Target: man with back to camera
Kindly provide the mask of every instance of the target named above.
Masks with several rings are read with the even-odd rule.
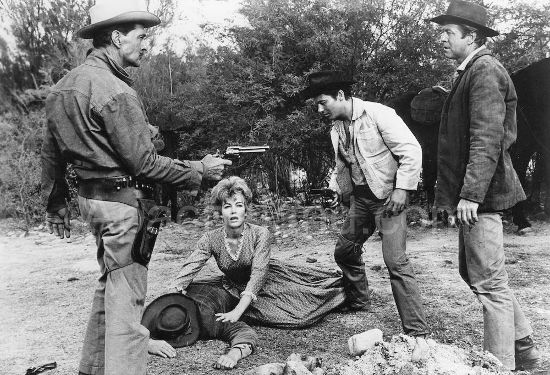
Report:
[[[422,153],[419,143],[400,117],[391,108],[378,103],[365,101],[351,96],[351,85],[355,82],[340,71],[331,70],[313,73],[308,76],[308,87],[301,92],[303,99],[313,98],[319,114],[332,122],[331,136],[336,164],[329,187],[339,193],[345,202],[350,201],[350,209],[337,241],[334,253],[336,262],[342,271],[346,296],[346,310],[368,310],[370,306],[368,285],[362,253],[363,244],[374,232],[377,226],[382,234],[382,250],[384,261],[388,269],[393,295],[405,333],[417,338],[412,358],[416,361],[426,358],[429,350],[425,337],[429,332],[426,321],[419,289],[412,266],[406,254],[406,206],[408,202],[408,191],[417,189],[422,162]]]
[[[499,32],[487,27],[487,10],[482,6],[464,1],[457,0],[450,3],[446,14],[430,19],[440,25],[440,41],[445,57],[456,60],[459,65],[452,89],[443,107],[438,144],[438,170],[435,202],[436,206],[456,215],[460,224],[459,237],[459,273],[483,305],[484,333],[483,348],[492,353],[510,370],[523,370],[537,368],[541,357],[530,336],[533,331],[508,284],[503,243],[502,212],[526,198],[511,162],[509,150],[517,135],[516,112],[517,98],[514,86],[506,70],[485,46],[487,37],[497,36]]]
[[[53,87],[46,101],[47,126],[45,133],[42,154],[42,185],[47,205],[47,221],[50,231],[62,238],[70,236],[70,216],[66,201],[69,197],[67,184],[64,178],[66,163],[72,164],[79,179],[79,205],[82,216],[90,225],[98,246],[97,257],[102,275],[93,300],[92,310],[85,337],[78,374],[135,375],[146,375],[149,331],[140,324],[147,288],[147,267],[156,233],[145,225],[148,215],[155,212],[151,202],[150,182],[171,183],[196,194],[203,180],[219,180],[228,161],[208,155],[200,161],[179,161],[157,155],[152,142],[144,107],[132,86],[132,80],[124,69],[128,67],[139,67],[145,48],[146,28],[160,24],[158,17],[146,11],[145,3],[140,0],[99,0],[90,9],[91,24],[78,31],[80,38],[93,39],[94,48],[84,63],[70,72]],[[157,352],[166,348],[152,348]]]

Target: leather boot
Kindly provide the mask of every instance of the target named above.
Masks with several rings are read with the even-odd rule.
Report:
[[[515,341],[515,358],[516,370],[528,370],[535,369],[540,364],[541,356],[539,352],[536,348],[531,336],[527,336],[523,338]]]

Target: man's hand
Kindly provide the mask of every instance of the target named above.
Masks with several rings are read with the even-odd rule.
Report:
[[[406,190],[395,188],[387,199],[385,203],[386,206],[385,213],[388,213],[390,217],[393,215],[395,216],[400,214],[406,207],[408,203],[408,193]]]
[[[231,165],[232,161],[224,159],[208,154],[201,160],[204,169],[203,174],[203,179],[216,181],[221,180],[225,165]]]
[[[468,225],[473,226],[478,220],[477,212],[479,205],[479,203],[464,199],[461,199],[458,204],[457,209],[457,218],[459,222],[464,225]]]
[[[237,310],[232,310],[232,311],[225,313],[216,313],[215,316],[217,317],[216,320],[217,321],[232,323],[237,322],[240,318],[242,314],[236,311]]]
[[[70,238],[70,211],[66,206],[56,212],[47,212],[46,217],[46,221],[51,234],[54,234],[59,237],[63,239],[65,237]]]

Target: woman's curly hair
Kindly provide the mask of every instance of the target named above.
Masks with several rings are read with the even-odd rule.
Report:
[[[251,201],[252,197],[252,193],[245,180],[237,176],[232,176],[220,180],[212,190],[211,195],[211,203],[219,212],[222,206],[225,201],[236,193],[241,193],[245,199],[246,207]]]

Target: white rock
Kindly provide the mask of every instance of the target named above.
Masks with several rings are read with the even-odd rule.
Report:
[[[348,345],[349,351],[352,356],[359,356],[369,349],[373,347],[378,342],[383,342],[383,332],[379,329],[373,329],[351,336],[348,340]]]

